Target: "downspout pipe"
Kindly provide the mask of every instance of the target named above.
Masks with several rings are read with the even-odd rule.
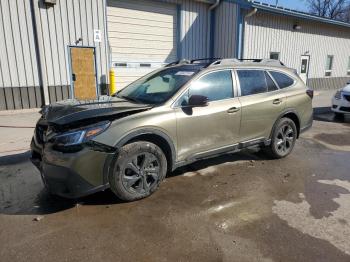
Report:
[[[216,0],[216,2],[212,5],[209,7],[209,11],[212,11],[220,4],[221,0]]]
[[[238,38],[237,57],[239,59],[243,59],[244,53],[244,40],[245,22],[245,18],[248,18],[253,16],[258,12],[258,8],[254,8],[244,15],[243,10],[242,8],[239,8],[238,21]]]
[[[214,38],[215,20],[215,9],[218,7],[221,2],[221,0],[216,0],[216,1],[214,4],[210,6],[208,10],[209,12],[208,24],[209,36],[209,43],[210,57],[213,57],[214,55]]]
[[[45,65],[44,48],[42,34],[42,32],[40,24],[40,0],[31,0],[31,8],[32,18],[34,26],[34,36],[35,46],[37,58],[39,80],[39,84],[41,87],[42,106],[50,104],[48,85],[47,77],[47,73]]]
[[[258,11],[258,9],[257,8],[253,8],[250,12],[245,15],[246,18],[254,16]]]

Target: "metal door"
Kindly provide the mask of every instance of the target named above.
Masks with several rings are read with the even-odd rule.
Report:
[[[307,83],[309,70],[309,66],[310,56],[308,55],[302,55],[301,57],[301,61],[300,76],[302,80],[303,80],[306,85]]]
[[[71,71],[72,89],[73,97],[80,100],[92,99],[96,99],[98,94],[97,90],[95,60],[95,47],[70,47],[71,65]]]

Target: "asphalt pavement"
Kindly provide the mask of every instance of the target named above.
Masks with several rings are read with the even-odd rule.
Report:
[[[270,160],[263,154],[254,150],[198,162],[175,171],[164,182],[157,193],[146,199],[131,203],[122,203],[109,190],[76,200],[68,200],[50,196],[44,189],[38,172],[28,160],[28,142],[32,134],[30,127],[38,116],[36,112],[0,114],[0,148],[3,155],[0,160],[0,261],[204,261],[350,261],[350,117],[336,119],[329,109],[332,92],[318,92],[315,97],[315,119],[313,128],[299,139],[292,155],[283,160]]]

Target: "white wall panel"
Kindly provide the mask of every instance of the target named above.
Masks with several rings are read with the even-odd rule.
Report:
[[[30,61],[32,70],[31,71],[32,75],[28,77],[28,85],[33,86],[39,86],[39,79],[38,70],[37,57],[35,49],[35,45],[33,27],[33,19],[32,19],[30,3],[29,1],[23,1],[24,13],[25,13],[24,17],[22,17],[21,21],[26,21],[26,28],[27,34],[26,34],[28,38],[26,40],[26,37],[22,37],[22,39],[24,38],[26,42],[23,46],[23,47],[30,56]]]
[[[109,37],[109,43],[112,50],[112,62],[151,62],[168,63],[177,60],[177,16],[177,8],[175,4],[161,3],[153,1],[123,0],[124,1],[108,1],[107,18]],[[157,37],[156,41],[153,37]]]
[[[19,86],[20,84],[17,63],[17,53],[15,49],[14,42],[14,34],[18,33],[18,28],[13,28],[11,19],[17,18],[16,16],[11,18],[11,13],[10,8],[9,1],[1,1],[0,4],[1,4],[2,14],[1,14],[3,26],[3,40],[5,45],[3,50],[6,50],[7,56],[6,58],[9,71],[9,80],[11,86]]]
[[[70,85],[69,58],[69,54],[67,49],[70,45],[74,46],[79,38],[83,39],[77,46],[95,46],[96,50],[97,72],[99,84],[105,84],[108,73],[107,66],[108,62],[107,49],[107,41],[105,38],[105,19],[104,15],[105,1],[81,0],[59,0],[56,5],[50,7],[42,4],[40,8],[40,23],[42,31],[42,37],[44,44],[45,65],[47,70],[47,78],[49,86],[59,86]],[[100,43],[94,43],[93,38],[93,29],[100,29],[103,41]]]
[[[288,66],[300,70],[301,62],[301,55],[308,53],[310,56],[310,69],[309,78],[321,78],[325,76],[326,55],[334,55],[334,63],[332,77],[345,77],[346,73],[347,65],[350,54],[350,32],[349,28],[331,25],[317,22],[302,20],[297,21],[295,18],[258,12],[255,16],[246,19],[245,27],[244,50],[244,58],[268,58],[271,52],[280,52],[280,59]],[[301,28],[301,30],[293,30],[293,25],[297,23]]]
[[[8,30],[7,27],[6,29],[5,22],[7,26],[7,21],[3,18],[5,18],[5,14],[8,14],[7,8],[8,7],[3,5],[6,4],[1,2],[3,1],[0,1],[0,37],[1,35],[2,39],[0,42],[0,50],[2,50],[0,54],[1,74],[3,79],[1,88],[2,87],[8,87],[12,86],[12,80],[10,70],[10,63],[9,56],[12,55],[7,47],[7,42],[8,40],[6,36],[8,34],[4,32]]]
[[[139,77],[147,73],[155,67],[161,65],[161,63],[168,63],[180,59],[192,59],[209,57],[209,27],[208,22],[209,10],[208,12],[209,4],[202,3],[190,0],[155,0],[151,1],[137,0],[128,1],[108,0],[107,16],[108,18],[108,33],[109,41],[112,52],[112,61],[117,62],[154,62],[160,64],[154,65],[150,69],[138,68],[133,64],[130,68],[115,68],[116,78],[118,88],[122,87]]]
[[[82,40],[79,45],[96,46],[96,55],[98,82],[104,87],[108,80],[108,53],[105,23],[105,0],[60,0],[53,6],[43,4],[43,1],[33,0],[0,0],[0,88],[4,88],[0,92],[0,109],[15,109],[41,106],[41,101],[37,45],[35,38],[35,32],[39,33],[43,42],[38,44],[43,46],[42,54],[44,63],[42,65],[46,72],[46,80],[49,86],[50,98],[55,101],[68,97],[69,91],[67,87],[70,83],[69,60],[68,46],[73,45],[81,36]],[[93,43],[93,29],[101,30],[103,41],[99,43]],[[33,9],[38,9],[38,18],[34,14]],[[36,19],[38,27],[32,22]]]
[[[238,5],[230,2],[222,2],[216,10],[215,17],[215,25],[214,34],[215,32],[214,41],[214,57],[225,58],[231,58],[236,57],[237,41],[237,34],[238,12]]]

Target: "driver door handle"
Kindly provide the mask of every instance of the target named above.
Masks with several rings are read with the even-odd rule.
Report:
[[[233,107],[229,109],[226,111],[230,114],[235,113],[241,110],[239,109],[241,108],[235,107]]]
[[[274,101],[273,99],[273,104],[276,105],[280,105],[282,102],[282,100],[280,99],[275,99]]]

